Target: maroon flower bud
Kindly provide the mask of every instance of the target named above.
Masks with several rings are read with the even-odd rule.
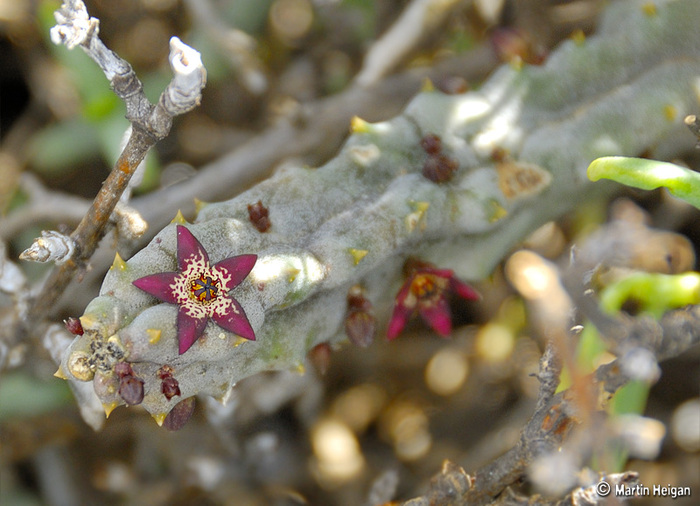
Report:
[[[459,76],[448,76],[435,81],[435,87],[442,92],[449,95],[461,94],[470,90],[470,86],[467,80]]]
[[[68,319],[64,320],[64,324],[67,330],[71,333],[75,335],[83,335],[84,331],[81,323],[79,319],[74,317],[69,317]]]
[[[348,337],[354,344],[363,348],[369,346],[372,342],[374,337],[376,326],[376,320],[372,313],[372,304],[364,295],[366,291],[359,285],[354,285],[348,292],[348,313],[345,320],[345,330]]]
[[[144,381],[137,377],[131,375],[127,375],[120,378],[118,393],[127,405],[138,405],[143,401],[144,395]]]
[[[458,166],[457,162],[453,159],[443,154],[429,156],[424,163],[422,170],[424,177],[436,183],[443,183],[451,180],[455,171],[457,170]]]
[[[257,203],[247,206],[250,221],[257,230],[262,233],[266,232],[269,228],[271,224],[269,217],[269,210],[264,206],[260,200]]]
[[[370,301],[365,297],[365,292],[364,288],[360,285],[353,285],[348,291],[347,301],[348,303],[348,308],[351,310],[356,310],[369,311],[372,309],[372,305]]]
[[[131,366],[128,362],[119,362],[115,365],[114,370],[115,374],[119,377],[122,378],[126,376],[130,376],[135,375]]]
[[[181,429],[189,420],[194,412],[195,404],[195,397],[190,397],[183,400],[176,404],[163,421],[163,427],[170,431],[176,431]]]
[[[368,347],[373,341],[376,329],[376,320],[374,316],[366,311],[351,310],[348,314],[345,320],[345,331],[349,339],[356,345],[363,348]]]
[[[321,375],[325,375],[329,367],[332,350],[331,346],[326,341],[315,346],[309,351],[307,356],[309,360]]]
[[[166,364],[161,367],[157,372],[157,374],[158,378],[164,380],[164,379],[172,377],[173,372],[174,372],[172,367],[171,366]]]
[[[427,134],[421,139],[420,144],[423,149],[430,155],[436,155],[440,153],[442,149],[441,141],[440,137],[434,134]]]
[[[546,60],[547,54],[546,50],[536,44],[528,33],[521,29],[508,27],[501,27],[494,30],[491,36],[491,41],[498,56],[503,62],[513,63],[518,61],[540,66]]]
[[[177,380],[171,376],[163,379],[161,386],[161,391],[168,400],[175,396],[180,396],[181,392],[179,388],[179,384]]]

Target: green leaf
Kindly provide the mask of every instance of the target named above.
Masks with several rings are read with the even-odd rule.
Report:
[[[576,353],[576,362],[582,373],[587,374],[593,372],[599,364],[597,362],[599,358],[606,350],[605,344],[594,325],[587,323],[581,333]]]
[[[650,190],[662,187],[666,187],[675,196],[700,209],[700,174],[674,164],[646,159],[614,156],[598,158],[589,165],[587,173],[590,180],[597,181],[602,178],[610,179],[629,186],[646,190]]]
[[[656,318],[660,318],[667,310],[700,303],[700,273],[694,272],[672,275],[655,273],[639,272],[630,275],[605,287],[600,293],[601,308],[605,311],[612,314],[618,311],[627,300],[633,299],[639,303],[642,311],[650,314]]]
[[[633,380],[620,388],[615,394],[611,402],[609,410],[611,414],[615,415],[628,414],[643,414],[645,408],[650,387],[648,383],[638,380]]]

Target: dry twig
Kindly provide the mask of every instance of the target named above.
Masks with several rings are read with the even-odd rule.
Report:
[[[170,64],[175,76],[161,95],[159,102],[153,106],[145,97],[141,84],[130,65],[106,47],[99,38],[99,21],[95,18],[90,18],[82,0],[68,0],[55,15],[58,24],[50,31],[53,42],[66,45],[70,49],[78,45],[98,64],[109,80],[113,90],[125,102],[127,119],[131,122],[131,135],[113,169],[89,209],[76,229],[70,236],[74,247],[73,253],[61,257],[62,265],[54,269],[30,308],[28,321],[33,321],[37,317],[45,317],[55,311],[54,302],[79,269],[83,267],[92,255],[104,233],[107,223],[130,179],[150,148],[159,140],[167,136],[174,116],[185,113],[198,105],[206,79],[206,73],[198,53],[175,38],[171,39]]]
[[[429,33],[433,32],[441,26],[446,18],[464,3],[456,0],[413,0],[405,9],[397,20],[383,36],[367,51],[363,67],[355,78],[357,84],[364,87],[372,86],[399,64]]]
[[[460,467],[448,462],[432,480],[430,489],[425,495],[406,502],[407,506],[434,504],[464,505],[495,504],[597,504],[604,499],[596,493],[596,480],[571,491],[563,500],[545,500],[541,496],[525,497],[516,494],[508,488],[529,474],[533,478],[533,467],[538,461],[546,465],[545,457],[558,453],[570,459],[578,469],[589,459],[594,444],[608,429],[600,417],[593,416],[600,406],[593,405],[592,392],[605,392],[604,396],[596,401],[604,403],[623,386],[633,379],[639,379],[639,370],[653,371],[649,364],[639,367],[639,360],[654,362],[674,357],[700,342],[700,305],[667,312],[659,321],[647,316],[611,316],[603,313],[589,285],[592,271],[602,265],[619,263],[621,258],[628,259],[629,244],[623,244],[622,237],[613,226],[606,231],[613,236],[617,246],[600,248],[600,236],[578,252],[572,265],[563,275],[563,283],[578,309],[594,323],[619,358],[598,368],[592,376],[580,378],[586,382],[555,394],[562,366],[555,352],[560,349],[550,342],[542,357],[538,377],[541,383],[535,412],[522,431],[518,443],[504,454],[470,475]],[[632,484],[637,478],[633,472],[603,477],[609,483]],[[653,383],[659,376],[645,373],[644,379]]]

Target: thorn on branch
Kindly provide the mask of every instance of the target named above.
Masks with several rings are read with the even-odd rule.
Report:
[[[34,241],[30,247],[20,254],[20,259],[28,261],[41,262],[43,263],[52,261],[57,264],[61,264],[72,258],[75,252],[75,243],[71,237],[65,235],[55,231],[42,231],[41,236]]]

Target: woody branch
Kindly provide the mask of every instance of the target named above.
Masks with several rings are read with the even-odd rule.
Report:
[[[53,232],[40,238],[20,257],[26,260],[60,262],[50,274],[39,294],[30,307],[29,316],[50,315],[52,305],[79,269],[84,268],[105,233],[112,214],[136,169],[154,144],[168,135],[174,116],[188,112],[200,103],[202,90],[206,82],[206,71],[201,62],[200,54],[175,37],[171,38],[169,60],[174,77],[161,95],[157,104],[151,104],[143,92],[143,86],[130,65],[108,48],[99,38],[99,20],[89,16],[82,0],[67,0],[55,14],[57,25],[51,29],[52,42],[65,45],[69,49],[79,46],[101,67],[114,92],[125,102],[127,118],[131,123],[128,141],[108,177],[85,215],[73,233],[69,236]]]

